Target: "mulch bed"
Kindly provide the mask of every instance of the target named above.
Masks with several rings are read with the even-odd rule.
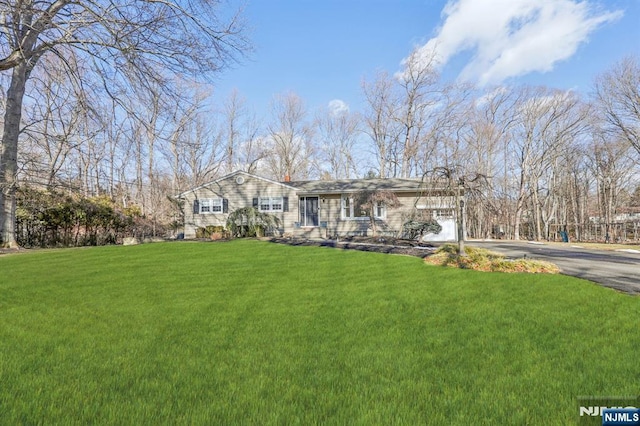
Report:
[[[397,254],[413,256],[424,258],[432,254],[437,247],[431,244],[416,241],[385,237],[344,237],[337,240],[316,240],[289,238],[271,238],[270,241],[276,243],[298,246],[308,246],[327,247],[391,254]]]

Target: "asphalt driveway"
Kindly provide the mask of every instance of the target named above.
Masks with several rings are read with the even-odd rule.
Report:
[[[569,243],[565,245],[546,245],[546,244],[510,241],[492,240],[494,241],[468,241],[466,245],[481,247],[501,253],[510,258],[520,258],[524,257],[549,261],[557,265],[563,274],[577,277],[592,281],[607,287],[631,294],[640,294],[640,253],[598,250],[580,247]]]

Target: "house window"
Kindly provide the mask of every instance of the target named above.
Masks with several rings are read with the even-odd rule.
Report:
[[[454,219],[455,216],[454,209],[440,209],[434,211],[434,218],[439,219]]]
[[[342,204],[341,215],[342,219],[350,220],[365,219],[369,219],[369,212],[361,206],[357,199],[349,195],[342,195]],[[383,202],[376,202],[373,210],[375,218],[380,219],[386,219],[386,208]]]
[[[203,214],[211,214],[226,213],[227,208],[226,205],[226,199],[220,198],[209,198],[207,199],[199,199],[194,202],[194,213]]]
[[[447,220],[454,219],[456,214],[454,208],[443,206],[437,207],[435,203],[430,205],[424,204],[418,204],[414,207],[420,211],[423,217],[424,218],[443,219]]]
[[[284,204],[283,197],[261,197],[258,202],[259,210],[263,212],[281,212],[285,210],[283,208]]]
[[[223,199],[219,198],[214,198],[210,199],[200,199],[200,213],[221,213],[223,210]]]

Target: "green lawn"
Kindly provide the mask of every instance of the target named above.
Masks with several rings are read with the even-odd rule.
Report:
[[[577,396],[640,395],[640,300],[588,282],[559,275],[525,275],[472,272],[426,265],[418,258],[312,247],[293,247],[264,242],[243,240],[224,243],[161,243],[137,246],[43,251],[0,256],[0,424],[321,424],[532,424],[573,424],[579,420]]]

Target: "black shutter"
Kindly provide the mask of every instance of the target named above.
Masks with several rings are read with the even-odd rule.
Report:
[[[252,199],[253,204],[252,204],[254,208],[258,208],[258,198],[253,198],[253,201]]]
[[[289,197],[283,197],[283,212],[288,212],[289,210]]]
[[[223,213],[228,213],[228,199],[224,198],[223,201]]]
[[[199,214],[199,201],[197,198],[193,203],[193,214]]]

